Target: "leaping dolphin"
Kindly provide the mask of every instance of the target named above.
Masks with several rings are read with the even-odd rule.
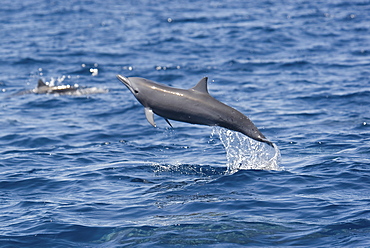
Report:
[[[218,126],[242,133],[247,136],[255,140],[266,143],[273,147],[273,143],[269,141],[265,137],[252,122],[248,117],[235,109],[215,99],[208,93],[207,84],[208,79],[206,76],[198,82],[196,86],[188,90],[175,88],[159,84],[144,78],[134,77],[125,77],[117,74],[117,77],[134,95],[139,102],[144,106],[146,118],[150,124],[156,127],[154,120],[154,113],[164,118],[168,123],[172,127],[168,119],[190,123],[212,126]]]

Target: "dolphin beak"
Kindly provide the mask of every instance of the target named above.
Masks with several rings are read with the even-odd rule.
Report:
[[[121,75],[117,75],[117,78],[130,89],[132,88],[131,85],[130,80],[127,78]]]

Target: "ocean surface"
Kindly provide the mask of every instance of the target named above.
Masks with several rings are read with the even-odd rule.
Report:
[[[0,9],[0,247],[290,247],[370,247],[370,0],[293,1],[191,0],[180,1],[46,0],[2,0]],[[172,121],[173,129],[159,116],[154,117],[158,128],[152,127],[146,120],[143,107],[117,78],[117,74],[142,77],[177,88],[191,88],[204,76],[209,77],[209,91],[212,96],[247,115],[268,139],[275,143],[276,149],[254,141],[240,134],[224,129]],[[88,90],[70,94],[37,94],[33,91],[39,79],[56,86],[77,85]]]

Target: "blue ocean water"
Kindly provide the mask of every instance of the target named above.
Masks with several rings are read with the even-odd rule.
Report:
[[[4,0],[0,7],[0,206],[0,247],[241,247],[245,246],[370,247],[370,0],[293,1],[198,1],[194,0],[176,1],[94,1],[90,0],[36,1]],[[275,167],[266,167],[262,156],[274,154],[243,137],[222,129],[176,122],[171,129],[161,117],[156,117],[158,128],[154,128],[146,121],[143,108],[126,88],[115,78],[116,74],[144,77],[177,88],[191,88],[204,76],[209,76],[209,90],[212,96],[246,114],[270,141],[274,142],[282,155]],[[100,89],[99,94],[57,95],[18,94],[35,88],[39,78],[57,85],[78,85]]]

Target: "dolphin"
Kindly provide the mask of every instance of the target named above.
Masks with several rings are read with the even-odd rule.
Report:
[[[258,129],[249,118],[237,110],[217,100],[210,95],[207,88],[208,77],[202,78],[195,86],[187,90],[175,88],[159,84],[147,79],[136,77],[125,77],[121,75],[116,76],[133,94],[140,103],[144,106],[146,118],[150,124],[156,127],[154,119],[154,113],[164,118],[171,127],[169,119],[194,124],[223,127],[227,129],[239,132],[255,140],[266,143],[271,146],[273,145]]]
[[[105,93],[107,92],[107,90],[94,87],[89,88],[85,87],[81,87],[77,84],[71,85],[58,85],[56,86],[45,83],[42,79],[39,79],[38,82],[37,87],[31,90],[22,91],[15,94],[14,95],[37,94],[46,94],[67,95],[84,95],[88,94]]]
[[[36,94],[69,94],[77,91],[79,87],[78,85],[67,85],[51,86],[47,84],[41,79],[39,79],[38,82],[37,88],[33,89],[32,92]]]

